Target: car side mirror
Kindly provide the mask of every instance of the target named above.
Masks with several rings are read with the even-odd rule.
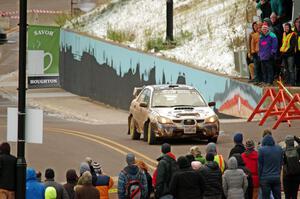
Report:
[[[211,107],[216,105],[216,103],[214,102],[209,102],[208,105],[209,106]]]
[[[140,104],[140,108],[141,107],[147,108],[148,106],[148,104],[144,102],[141,102]]]

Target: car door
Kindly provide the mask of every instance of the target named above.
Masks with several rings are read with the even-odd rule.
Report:
[[[134,120],[137,125],[136,127],[139,132],[140,132],[139,122],[141,119],[141,110],[140,103],[144,101],[145,96],[148,89],[144,89],[140,94],[136,100],[134,100],[131,106],[131,112],[133,116]]]
[[[144,129],[144,123],[148,120],[149,116],[149,111],[151,95],[151,90],[149,89],[148,88],[145,92],[145,93],[142,103],[147,104],[147,107],[144,107],[140,106],[139,120],[138,121],[139,130],[141,133]]]
[[[144,129],[144,124],[145,122],[148,118],[148,111],[150,103],[150,89],[145,89],[142,94],[143,94],[139,100],[139,104],[137,109],[137,119],[136,121],[138,125],[137,126],[139,132],[142,132]],[[141,104],[148,105],[145,107],[141,106]]]

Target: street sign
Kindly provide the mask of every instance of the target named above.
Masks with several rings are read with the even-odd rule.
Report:
[[[31,143],[42,144],[43,142],[43,111],[38,109],[26,109],[26,113],[25,132],[25,142],[27,143]],[[18,109],[16,108],[8,108],[7,111],[7,141],[12,142],[17,142],[18,140]]]

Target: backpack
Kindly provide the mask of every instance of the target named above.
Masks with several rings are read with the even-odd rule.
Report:
[[[286,159],[286,171],[287,175],[295,175],[300,174],[300,161],[298,152],[296,147],[290,149],[286,149],[285,153]]]
[[[126,189],[125,195],[127,199],[141,199],[142,197],[142,185],[140,181],[141,177],[141,174],[139,170],[137,174],[134,178],[133,178],[129,176],[127,172],[123,170],[124,175],[125,174],[127,181],[126,185],[125,186],[125,191]]]

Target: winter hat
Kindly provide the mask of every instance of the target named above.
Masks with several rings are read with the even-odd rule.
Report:
[[[165,154],[169,152],[171,152],[171,148],[170,144],[166,143],[165,143],[164,144],[163,143],[161,147],[161,151],[164,155]]]
[[[206,154],[206,160],[209,161],[214,161],[214,153],[210,152]]]
[[[237,169],[238,167],[238,163],[236,158],[235,157],[231,157],[230,159],[229,157],[228,164],[228,169]]]
[[[66,174],[66,179],[68,183],[76,183],[78,181],[78,177],[75,170],[73,169],[69,169]]]
[[[82,176],[82,175],[85,171],[89,171],[90,173],[90,166],[87,164],[89,163],[83,162],[80,164],[80,176]]]
[[[102,174],[102,168],[100,164],[96,162],[92,162],[94,163],[92,165],[96,173],[101,174]]]
[[[206,152],[207,153],[213,153],[215,156],[217,153],[216,148],[216,144],[212,142],[208,144],[207,143]]]
[[[192,168],[195,170],[199,170],[200,169],[202,165],[201,162],[197,161],[193,161],[191,164]]]
[[[270,18],[264,18],[263,23],[264,24],[265,22],[268,27],[269,27],[273,24],[272,23]]]
[[[180,169],[189,168],[191,165],[188,159],[184,156],[180,156],[177,161],[178,165]]]
[[[45,174],[45,178],[48,179],[54,179],[55,176],[54,171],[53,169],[49,168],[47,170],[46,168]]]
[[[253,140],[247,140],[246,143],[246,149],[253,149],[255,146],[255,144]]]
[[[239,132],[235,134],[233,139],[235,143],[242,143],[243,141],[243,134]]]
[[[285,141],[286,147],[294,147],[294,136],[290,135],[288,135],[285,137]]]
[[[45,193],[45,199],[56,199],[57,195],[56,189],[54,187],[50,186],[46,188]]]
[[[129,166],[132,165],[136,164],[135,163],[135,155],[131,153],[128,153],[126,156],[126,161]]]
[[[269,26],[267,22],[264,22],[262,25],[262,29],[269,29]]]

